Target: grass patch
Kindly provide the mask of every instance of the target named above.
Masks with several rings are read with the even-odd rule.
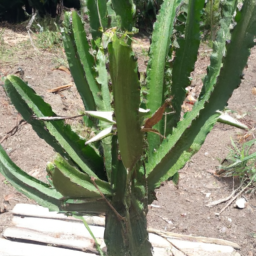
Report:
[[[247,190],[247,192],[255,193],[256,189],[256,154],[255,149],[256,143],[256,139],[251,140],[243,143],[241,146],[236,144],[231,137],[231,145],[229,153],[222,163],[217,172],[220,176],[225,177],[238,177],[241,181],[242,184],[246,184],[251,186]]]

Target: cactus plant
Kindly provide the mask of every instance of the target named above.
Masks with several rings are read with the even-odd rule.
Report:
[[[51,210],[79,216],[93,213],[106,215],[105,239],[108,256],[120,255],[145,256],[152,255],[152,249],[148,239],[146,218],[149,204],[155,199],[154,191],[162,182],[174,177],[189,159],[198,151],[220,115],[233,91],[239,86],[243,69],[247,62],[251,47],[255,46],[256,24],[256,0],[245,0],[242,10],[237,12],[235,19],[237,24],[231,32],[230,27],[237,2],[236,0],[227,0],[223,9],[223,17],[220,21],[220,28],[213,46],[213,51],[201,93],[193,109],[181,118],[181,106],[185,97],[185,89],[190,83],[189,77],[197,57],[200,40],[199,26],[204,0],[189,0],[186,22],[183,27],[184,36],[178,39],[179,47],[176,51],[174,60],[170,61],[172,46],[173,27],[176,20],[176,9],[180,4],[181,0],[165,0],[162,5],[155,24],[150,49],[146,83],[147,87],[147,97],[141,92],[136,59],[132,51],[130,34],[134,23],[134,6],[132,0],[93,1],[87,0],[87,6],[93,27],[92,40],[88,40],[82,21],[77,13],[66,13],[63,31],[63,39],[66,53],[72,75],[83,102],[87,115],[85,119],[86,125],[94,127],[99,133],[96,138],[87,141],[72,131],[71,127],[60,120],[54,120],[55,114],[49,105],[18,77],[7,76],[4,87],[13,104],[41,138],[54,148],[57,154],[55,160],[46,166],[50,181],[48,185],[28,175],[12,162],[0,145],[0,171],[16,189]],[[108,14],[116,19],[117,27],[108,27],[111,22],[105,22]]]

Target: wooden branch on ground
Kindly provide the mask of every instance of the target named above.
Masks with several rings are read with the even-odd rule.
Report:
[[[57,93],[64,90],[69,89],[72,85],[73,84],[69,84],[61,86],[48,90],[48,92],[54,93]]]
[[[20,120],[18,124],[8,132],[7,133],[1,140],[0,143],[1,144],[10,137],[14,135],[15,135],[15,134],[19,129],[21,125],[27,124],[27,122],[23,119],[21,120]]]
[[[236,249],[241,249],[241,247],[237,244],[226,240],[214,238],[204,237],[194,236],[179,234],[171,232],[167,232],[158,230],[152,228],[148,228],[148,232],[154,233],[165,237],[177,239],[182,239],[193,242],[211,243],[219,245],[230,246]]]
[[[225,202],[229,200],[239,191],[243,184],[242,182],[239,187],[235,190],[233,190],[233,191],[228,197],[224,198],[211,202],[206,205],[208,207],[212,207],[221,203]]]

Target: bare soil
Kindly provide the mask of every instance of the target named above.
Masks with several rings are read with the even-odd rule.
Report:
[[[229,196],[233,190],[233,178],[217,178],[207,171],[216,170],[216,168],[229,152],[230,137],[237,141],[252,138],[256,120],[256,96],[251,92],[256,84],[256,47],[252,51],[242,84],[234,93],[228,103],[228,107],[245,118],[241,119],[252,128],[249,134],[239,129],[222,124],[216,124],[212,131],[208,136],[202,148],[180,172],[180,179],[178,187],[171,182],[167,182],[157,190],[157,199],[149,209],[148,218],[148,223],[150,227],[183,234],[190,234],[201,236],[221,238],[238,243],[241,247],[241,255],[246,256],[256,255],[256,220],[255,216],[256,202],[255,197],[246,197],[247,205],[245,209],[234,208],[232,203],[220,216],[215,216],[226,204],[220,204],[211,208],[205,206],[209,202]],[[68,73],[55,69],[60,63],[59,59],[65,62],[62,49],[36,51],[31,45],[25,31],[14,27],[0,27],[0,35],[3,31],[3,39],[6,47],[11,53],[0,56],[0,142],[7,133],[17,125],[21,117],[10,103],[2,87],[2,77],[16,72],[19,66],[25,71],[24,80],[47,102],[51,103],[54,111],[60,115],[77,115],[83,107],[75,86],[58,94],[54,94],[47,91],[56,87],[72,83],[72,77]],[[19,127],[18,131],[2,143],[9,156],[20,168],[41,180],[45,180],[45,163],[53,158],[55,151],[36,135],[29,125],[25,124]],[[10,211],[16,203],[34,203],[13,189],[11,185],[0,174],[0,235],[4,228],[10,225]],[[200,48],[199,58],[192,76],[192,83],[190,89],[196,97],[202,84],[201,80],[205,74],[205,69],[209,62],[209,49],[205,45]],[[148,41],[146,37],[139,37],[134,47],[139,57],[139,67],[141,71],[145,70],[145,62],[147,58],[146,51],[137,50],[137,48],[147,49]],[[76,120],[72,125],[74,129],[82,129],[82,120]],[[235,189],[239,181],[235,180]]]

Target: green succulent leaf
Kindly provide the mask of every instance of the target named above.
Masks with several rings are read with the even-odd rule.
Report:
[[[87,5],[89,17],[90,27],[92,36],[94,40],[95,40],[102,37],[102,32],[108,27],[107,10],[107,1],[105,0],[104,1],[100,0],[85,0],[87,1]]]
[[[149,58],[147,69],[147,85],[148,87],[147,106],[153,114],[164,102],[164,90],[163,83],[164,85],[165,67],[165,61],[169,50],[170,44],[170,40],[173,29],[174,19],[175,21],[176,8],[180,0],[165,0],[162,5],[156,21],[154,25],[154,30],[152,36],[152,43],[150,47]],[[160,136],[153,134],[148,134],[149,154],[150,155],[159,147],[160,143]],[[163,122],[161,122],[154,126],[155,130],[156,129],[163,135]],[[161,37],[161,43],[159,46],[159,40]]]
[[[231,116],[225,112],[217,111],[218,112],[221,114],[218,119],[217,121],[223,123],[233,126],[243,129],[249,130],[248,126],[239,121]]]
[[[47,171],[51,177],[53,184],[57,191],[58,191],[64,196],[70,198],[86,198],[101,197],[99,190],[104,194],[111,195],[111,190],[110,186],[107,182],[99,180],[100,179],[95,179],[95,183],[97,184],[98,190],[92,182],[90,176],[85,173],[83,173],[68,163],[65,159],[59,155],[55,158],[54,163],[47,163]]]
[[[111,112],[112,108],[111,107],[111,96],[109,88],[109,75],[107,70],[106,65],[108,61],[103,49],[101,47],[98,51],[97,56],[96,55],[97,61],[96,70],[98,73],[97,81],[101,86],[101,90],[103,101],[103,107],[106,112],[108,111],[112,113],[112,114],[111,118],[109,115],[109,119],[113,124],[113,111]],[[104,159],[104,163],[106,171],[108,178],[109,182],[111,180],[112,166],[112,157],[111,153],[112,147],[112,140],[111,136],[108,137],[103,139],[101,144],[103,149]],[[104,122],[100,122],[100,127],[104,129],[108,127],[109,126],[109,122],[105,120],[102,121]]]
[[[74,80],[75,84],[82,99],[84,106],[86,110],[96,110],[96,106],[92,91],[91,90],[85,76],[85,72],[83,68],[83,64],[81,63],[75,42],[75,40],[72,28],[72,18],[71,14],[66,12],[65,15],[64,23],[64,27],[62,30],[62,34],[65,51],[69,65],[72,76]]]
[[[83,216],[87,214],[101,214],[99,215],[105,214],[109,211],[109,207],[107,203],[104,199],[100,199],[94,198],[96,199],[85,199],[81,200],[75,199],[76,200],[72,199],[67,200],[61,204],[61,210],[66,213],[71,213],[72,215]]]
[[[134,17],[136,9],[135,4],[134,6],[133,0],[111,0],[113,9],[118,17],[120,24],[120,26],[121,30],[126,31],[132,31],[133,25],[134,27],[134,21],[135,23]]]
[[[113,191],[113,201],[122,202],[124,201],[125,194],[126,190],[127,178],[127,172],[122,161],[121,160],[119,156],[118,147],[118,139],[116,135],[115,134],[112,138],[112,167],[113,165],[111,176],[111,183]]]
[[[194,66],[197,59],[197,55],[200,42],[200,32],[199,28],[200,24],[202,10],[205,2],[204,0],[190,0],[188,7],[188,15],[186,23],[185,33],[184,37],[178,39],[179,48],[176,49],[175,53],[175,57],[173,65],[172,76],[171,92],[172,100],[172,109],[174,113],[168,118],[169,122],[167,122],[166,129],[166,134],[170,134],[173,127],[175,127],[180,119],[181,113],[181,107],[186,95],[186,87],[190,85],[190,80],[189,78],[191,73],[194,69]]]
[[[32,88],[31,88],[19,78],[14,76],[8,76],[6,79],[5,88],[13,104],[22,115],[27,122],[32,124],[32,126],[40,135],[44,140],[46,135],[46,141],[52,146],[54,146],[58,143],[64,150],[60,150],[58,144],[56,148],[65,157],[67,154],[83,171],[93,177],[106,179],[104,172],[103,162],[101,157],[95,152],[93,148],[89,146],[85,146],[85,140],[81,139],[77,134],[73,132],[70,126],[65,124],[62,120],[54,121],[35,121],[32,116],[35,115],[38,117],[57,116],[52,110],[50,105],[44,102],[40,96],[36,95]],[[53,142],[49,141],[54,136]],[[44,133],[40,133],[44,129],[46,129]]]
[[[90,47],[86,37],[86,32],[85,34],[84,26],[81,20],[81,19],[75,11],[73,12],[72,13],[72,25],[75,42],[78,55],[84,70],[85,78],[86,81],[93,95],[94,100],[98,110],[104,110],[102,98],[100,95],[100,88],[96,80],[96,75],[97,75],[94,69],[95,62],[93,57],[90,52]]]
[[[103,107],[104,111],[110,111],[112,110],[111,105],[111,95],[110,93],[108,83],[109,85],[109,77],[108,72],[106,67],[107,61],[107,59],[104,53],[104,50],[100,48],[98,51],[96,58],[97,58],[96,70],[98,74],[97,81],[99,85],[100,83],[101,88],[101,92],[103,101]]]
[[[36,201],[39,204],[46,207],[52,211],[59,211],[61,203],[60,200],[62,196],[58,191],[52,188],[47,184],[40,181],[29,175],[23,171],[17,166],[12,161],[4,150],[0,144],[0,173],[21,193],[27,196],[31,199]]]
[[[137,73],[137,63],[134,59],[131,47],[125,43],[122,39],[118,39],[115,35],[113,41],[109,46],[110,72],[112,81],[114,101],[115,116],[117,125],[119,146],[123,163],[126,168],[132,168],[136,162],[140,157],[142,153],[142,136],[139,119],[140,92],[139,87],[140,86]]]
[[[90,143],[98,141],[104,139],[104,138],[109,136],[112,135],[112,130],[113,126],[109,126],[111,127],[108,127],[101,131],[96,135],[85,143],[85,145],[90,144]]]
[[[84,112],[92,117],[96,118],[100,120],[111,124],[115,124],[115,121],[113,119],[113,113],[115,112],[111,111],[86,111]]]
[[[215,112],[218,110],[223,110],[234,89],[240,84],[241,80],[240,76],[247,61],[250,52],[249,48],[254,47],[254,40],[256,33],[256,0],[247,0],[244,4],[241,21],[237,25],[233,31],[230,44],[227,45],[227,50],[226,55],[223,59],[223,65],[219,74],[218,62],[217,55],[220,59],[224,51],[219,54],[219,50],[224,47],[225,42],[222,41],[225,36],[228,32],[228,20],[231,20],[235,5],[234,1],[228,1],[226,8],[226,23],[222,22],[222,30],[220,30],[218,40],[215,46],[215,50],[211,58],[212,69],[207,70],[209,73],[214,71],[212,79],[205,79],[205,93],[199,102],[194,107],[194,109],[185,116],[184,120],[179,123],[177,128],[173,134],[172,139],[168,138],[163,145],[162,149],[158,151],[155,158],[151,158],[150,164],[147,169],[150,173],[148,177],[148,182],[150,190],[159,186],[161,182],[172,176],[189,160],[191,156],[197,152],[203,143],[207,134],[208,134],[216,122],[220,114]],[[206,84],[216,79],[215,73],[219,75],[216,85]],[[159,156],[164,153],[165,156],[160,160]],[[198,110],[200,114],[195,115]]]

